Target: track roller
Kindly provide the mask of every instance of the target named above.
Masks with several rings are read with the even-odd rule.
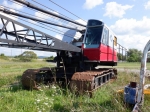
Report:
[[[78,72],[74,73],[71,79],[70,87],[72,91],[78,92],[79,93],[83,93],[87,92],[91,94],[92,94],[92,92],[100,87],[104,84],[111,80],[112,79],[116,79],[117,71],[116,69],[96,69],[98,70],[86,71],[82,72]]]

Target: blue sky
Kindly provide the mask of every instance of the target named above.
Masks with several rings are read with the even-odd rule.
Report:
[[[141,50],[143,50],[147,42],[150,38],[150,0],[104,0],[54,0],[53,1],[71,12],[75,14],[81,18],[86,21],[89,19],[96,19],[101,20],[116,34],[118,39],[118,43],[129,49],[130,48],[135,48]],[[80,19],[72,15],[54,4],[48,0],[34,0],[52,9],[58,14],[62,14],[79,22],[84,23]],[[33,12],[28,10],[28,9],[11,2],[8,0],[0,0],[0,4],[15,9],[26,12],[31,13],[36,16],[41,16],[38,12],[34,11]],[[21,50],[12,49],[0,48],[0,53],[4,53],[7,55],[17,55],[24,51],[23,49]],[[37,52],[36,50],[36,54],[45,56],[54,55],[54,53],[44,52]],[[61,36],[58,34],[53,34],[54,36],[59,38]],[[45,30],[43,32],[51,34],[51,33]],[[31,2],[35,4],[32,0],[25,0]],[[47,19],[46,17],[45,20]]]

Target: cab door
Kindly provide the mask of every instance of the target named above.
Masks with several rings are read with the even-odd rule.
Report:
[[[109,32],[108,28],[104,27],[103,30],[101,43],[100,48],[100,61],[108,61],[108,42]]]

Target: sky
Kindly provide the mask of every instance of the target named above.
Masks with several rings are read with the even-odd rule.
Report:
[[[84,21],[88,21],[90,19],[95,19],[103,21],[117,36],[118,40],[118,43],[128,49],[133,48],[143,51],[144,47],[150,38],[150,0],[52,0],[57,4],[58,4],[69,11],[81,18],[78,18],[59,7],[49,0],[27,0],[25,1],[31,2],[35,4],[36,3],[32,1],[36,1],[51,9],[53,9],[55,14],[62,14],[76,21],[80,22],[84,25]],[[26,8],[9,1],[10,0],[0,0],[0,5],[2,5],[13,8],[13,9],[26,12],[31,12]],[[21,54],[24,50],[25,49],[20,49],[6,48],[2,47],[4,48],[0,48],[0,54],[3,53],[7,55],[17,55]],[[33,51],[39,56],[48,56],[55,55],[55,53],[38,51]],[[49,18],[46,17],[43,17],[44,16],[39,14],[41,13],[35,11],[31,13],[36,16],[42,16],[45,20]],[[62,37],[58,34],[52,34],[57,38],[61,38]],[[43,32],[51,34],[49,31],[44,30]],[[50,9],[45,9],[48,10]]]

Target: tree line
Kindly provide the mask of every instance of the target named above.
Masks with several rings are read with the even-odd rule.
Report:
[[[127,55],[119,53],[117,54],[118,60],[118,61],[122,60],[120,61],[135,62],[141,62],[142,54],[142,52],[140,50],[136,49],[129,49],[126,54]],[[32,51],[27,51],[23,52],[23,53],[19,55],[14,57],[14,60],[18,61],[17,60],[25,62],[29,62],[38,58],[37,55],[37,54]],[[6,56],[2,53],[1,55],[0,53],[0,59],[3,59],[8,60],[8,57]],[[53,60],[54,58],[55,57],[51,56],[44,59],[45,60]],[[148,56],[147,61],[150,62],[150,53],[148,53]]]
[[[21,54],[13,57],[12,60],[15,61],[28,62],[30,62],[36,60],[38,58],[37,54],[32,51],[26,51]],[[0,59],[9,60],[9,58],[7,55],[6,57],[4,53],[3,53],[1,54],[0,55]],[[49,57],[47,57],[42,60],[46,60],[45,61],[48,59],[52,59],[51,60],[55,57],[51,56]]]
[[[130,49],[125,53],[127,54],[123,54],[119,53],[117,54],[118,58],[118,60],[130,62],[141,62],[142,54],[142,52],[140,50],[136,49]]]

